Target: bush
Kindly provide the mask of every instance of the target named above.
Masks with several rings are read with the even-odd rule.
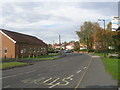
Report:
[[[78,51],[87,51],[87,49],[81,49]]]
[[[93,51],[96,53],[103,53],[105,51],[103,50],[97,50],[97,49]]]
[[[92,49],[88,49],[88,52],[94,52],[96,50]]]

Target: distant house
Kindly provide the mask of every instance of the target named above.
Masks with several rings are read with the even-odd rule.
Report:
[[[75,42],[71,42],[73,43],[68,43],[70,44],[66,45],[66,49],[72,50],[72,48],[73,50],[75,46]]]
[[[61,45],[62,44],[56,44],[52,47],[55,49],[60,49]]]
[[[0,43],[3,45],[0,45],[0,49],[1,57],[4,58],[14,58],[29,57],[37,57],[41,55],[47,54],[47,44],[45,43],[41,40],[36,37],[28,35],[15,32],[6,30],[0,29],[0,35],[2,39],[0,39]]]
[[[82,43],[80,43],[80,49],[87,49],[87,45],[86,45]]]

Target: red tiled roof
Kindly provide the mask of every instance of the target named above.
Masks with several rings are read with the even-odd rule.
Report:
[[[17,42],[15,43],[22,43],[27,44],[31,44],[40,45],[38,44],[42,45],[46,45],[44,42],[36,37],[28,35],[15,32],[2,29],[0,30],[3,32],[11,38]]]
[[[74,41],[73,43],[70,43],[66,46],[73,46],[74,45]]]
[[[61,44],[56,44],[53,46],[61,46]]]

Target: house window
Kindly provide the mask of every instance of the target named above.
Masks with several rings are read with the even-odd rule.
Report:
[[[43,48],[41,48],[41,52],[43,52]]]
[[[41,50],[38,48],[37,51],[38,52]]]
[[[34,54],[36,52],[36,48],[34,48],[33,50]]]
[[[4,53],[7,54],[8,50],[7,48],[4,48]]]
[[[44,53],[46,51],[45,47],[44,49]]]
[[[24,49],[23,52],[26,53],[26,49]]]
[[[29,48],[29,53],[33,52],[32,51],[32,48]]]
[[[24,53],[24,50],[19,51],[22,53],[20,54]]]

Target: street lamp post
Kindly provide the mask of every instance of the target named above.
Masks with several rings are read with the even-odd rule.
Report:
[[[105,28],[105,19],[98,19],[98,21],[103,21],[104,23],[104,50],[105,48],[104,53],[104,57],[106,57],[106,46],[105,41],[106,41]]]

